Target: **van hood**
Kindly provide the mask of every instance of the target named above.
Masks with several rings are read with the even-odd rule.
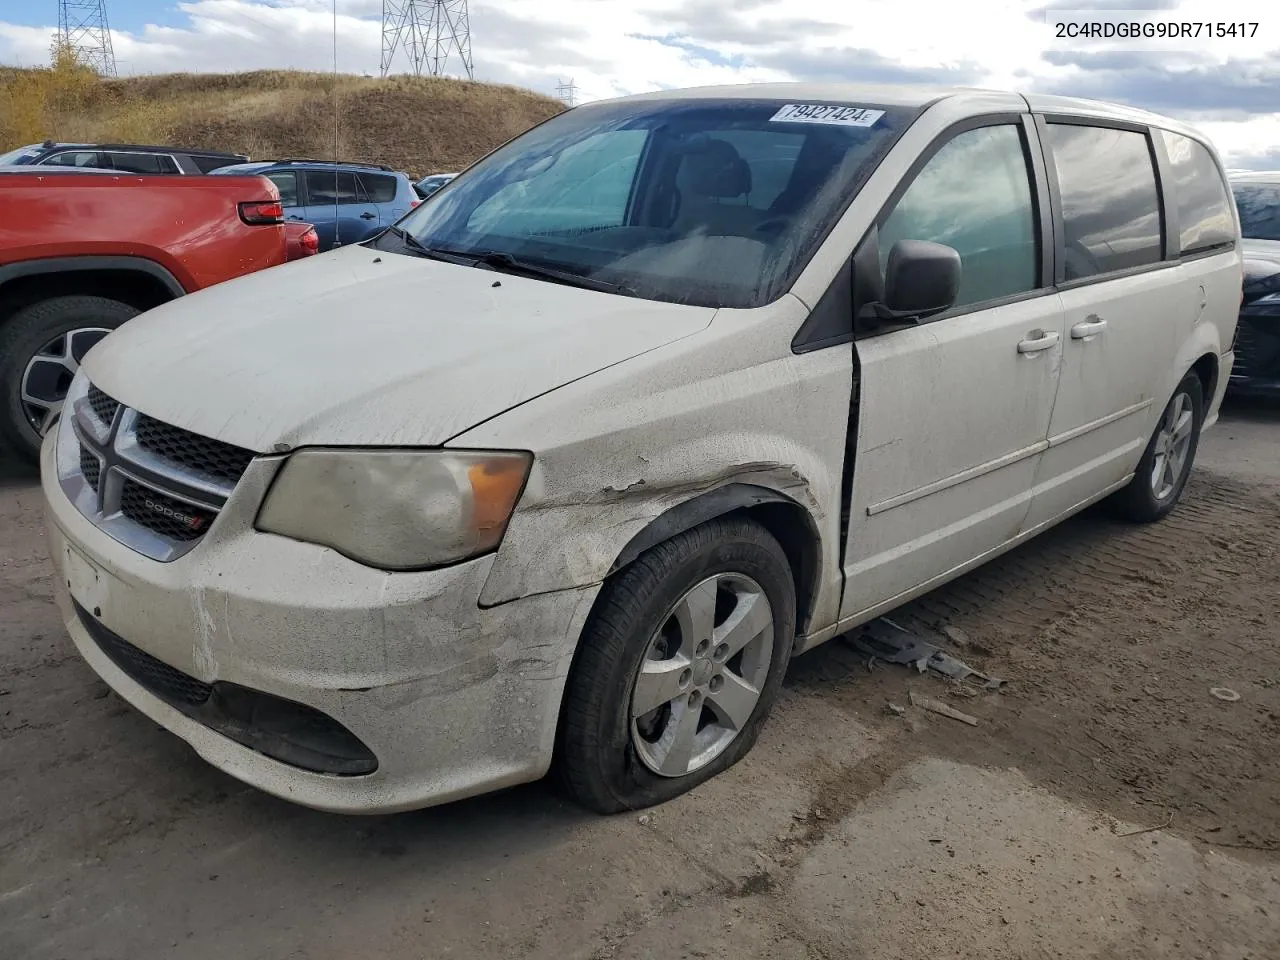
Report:
[[[438,445],[482,421],[562,385],[706,328],[714,309],[641,300],[409,256],[350,247],[276,267],[185,296],[135,318],[100,342],[83,361],[89,380],[117,400],[163,422],[259,452],[303,445]]]

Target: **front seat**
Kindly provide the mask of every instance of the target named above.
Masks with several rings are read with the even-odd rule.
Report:
[[[680,213],[674,226],[681,233],[729,236],[751,236],[761,214],[746,204],[753,185],[751,168],[732,145],[724,140],[711,138],[697,149],[685,155],[677,172],[676,183],[681,195]]]

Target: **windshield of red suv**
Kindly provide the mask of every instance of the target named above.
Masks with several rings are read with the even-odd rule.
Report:
[[[513,258],[645,298],[716,307],[755,307],[776,299],[789,287],[887,149],[917,114],[917,110],[866,104],[794,103],[780,100],[672,99],[589,105],[560,114],[485,158],[396,225],[418,242],[413,246],[394,230],[375,241],[378,249],[404,253],[442,251],[457,256]]]

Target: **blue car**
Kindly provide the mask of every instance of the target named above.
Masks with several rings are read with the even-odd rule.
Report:
[[[244,163],[219,168],[210,175],[264,175],[276,184],[284,206],[286,219],[311,223],[318,233],[320,252],[368,239],[380,233],[421,202],[408,175],[381,165],[298,159],[280,161]]]

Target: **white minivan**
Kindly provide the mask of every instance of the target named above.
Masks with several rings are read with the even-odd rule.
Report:
[[[671,91],[578,106],[487,155],[376,240],[228,282],[148,312],[106,338],[86,356],[41,462],[58,598],[79,653],[119,694],[228,774],[294,802],[338,812],[418,808],[539,778],[554,767],[573,796],[601,813],[637,808],[673,798],[738,762],[753,745],[791,658],[965,572],[1102,498],[1131,521],[1157,521],[1174,507],[1227,384],[1242,281],[1239,225],[1217,154],[1199,133],[1166,118],[1103,103],[985,91],[778,84]]]

